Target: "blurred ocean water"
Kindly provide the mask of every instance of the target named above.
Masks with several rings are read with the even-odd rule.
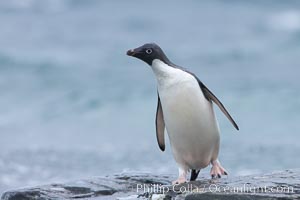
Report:
[[[64,181],[114,173],[129,170],[149,171],[156,173],[177,173],[176,165],[172,158],[169,144],[166,152],[161,153],[156,143],[154,122],[156,107],[156,83],[150,68],[140,61],[125,56],[125,51],[151,41],[160,44],[172,61],[193,71],[221,99],[241,128],[237,133],[224,116],[217,110],[221,133],[222,142],[220,154],[220,160],[232,175],[240,175],[299,167],[300,137],[300,92],[300,1],[187,1],[175,3],[171,1],[112,1],[78,0],[11,0],[0,2],[0,188],[0,192],[10,189],[44,183]],[[205,171],[201,175],[209,176]]]

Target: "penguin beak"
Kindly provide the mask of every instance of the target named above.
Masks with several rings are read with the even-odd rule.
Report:
[[[134,49],[131,49],[127,51],[127,55],[129,56],[133,56],[137,54],[136,53]]]

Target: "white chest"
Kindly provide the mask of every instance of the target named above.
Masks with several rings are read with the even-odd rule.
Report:
[[[159,60],[154,60],[152,64],[152,68],[157,80],[158,85],[158,89],[162,91],[165,90],[172,89],[170,88],[175,87],[180,84],[181,85],[194,85],[196,82],[195,78],[190,74],[179,69],[172,67],[171,67]]]
[[[154,60],[152,67],[157,79],[158,85],[158,90],[161,101],[165,119],[167,127],[171,128],[171,124],[175,123],[179,124],[188,121],[192,122],[193,120],[197,124],[200,119],[205,120],[206,116],[211,114],[212,108],[210,102],[207,101],[204,96],[195,77],[188,73],[180,69],[174,68],[169,66],[158,60]]]

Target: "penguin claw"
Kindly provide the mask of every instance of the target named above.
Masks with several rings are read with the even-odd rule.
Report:
[[[211,169],[210,173],[213,179],[214,178],[221,178],[221,175],[228,175],[228,174],[225,169],[221,166],[218,160],[214,161],[213,160],[212,165],[213,165]]]
[[[187,182],[185,178],[179,178],[171,183],[173,184],[171,185],[176,185],[180,184],[185,183]]]

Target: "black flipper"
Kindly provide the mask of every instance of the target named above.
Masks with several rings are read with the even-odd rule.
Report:
[[[165,150],[165,146],[164,133],[165,125],[163,116],[163,112],[159,96],[158,94],[158,100],[156,116],[156,131],[157,141],[160,149],[163,151]]]
[[[193,169],[192,168],[191,173],[190,181],[195,181],[197,178],[200,171],[201,170],[197,170]]]
[[[180,69],[192,75],[197,81],[205,97],[208,101],[213,101],[220,109],[230,121],[234,127],[238,130],[239,130],[239,128],[235,121],[233,119],[228,112],[224,106],[216,96],[204,85],[196,75],[191,72],[190,72],[187,70],[172,63],[171,62],[171,66],[175,68]]]
[[[196,77],[195,77],[197,80],[201,89],[202,89],[203,93],[207,100],[212,101],[217,105],[224,114],[230,121],[234,127],[238,130],[239,130],[239,128],[235,121],[233,119],[224,106],[219,100],[205,85]]]

